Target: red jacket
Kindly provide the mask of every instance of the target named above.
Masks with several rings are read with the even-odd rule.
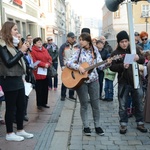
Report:
[[[52,63],[52,58],[49,54],[47,50],[47,48],[46,50],[43,46],[41,50],[37,47],[34,45],[33,45],[31,53],[32,59],[33,57],[33,62],[36,62],[38,60],[42,61],[38,64],[38,67],[42,67],[45,68],[45,65],[48,64],[50,66]],[[46,77],[46,75],[41,75],[37,74],[37,69],[35,69],[33,73],[34,73],[36,80],[45,79]]]

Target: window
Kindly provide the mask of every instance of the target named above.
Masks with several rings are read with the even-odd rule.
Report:
[[[148,5],[142,5],[142,17],[149,17],[150,15],[150,6]]]
[[[26,37],[26,26],[25,22],[22,22],[22,37]]]
[[[119,9],[115,12],[114,13],[114,19],[120,18],[120,9]]]
[[[18,28],[18,32],[20,33],[21,32],[20,27],[20,21],[18,20],[16,20],[16,24]]]
[[[13,19],[11,18],[7,18],[8,21],[13,21]]]

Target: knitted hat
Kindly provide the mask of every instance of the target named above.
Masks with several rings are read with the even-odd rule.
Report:
[[[122,30],[124,31],[121,31],[118,33],[116,37],[117,37],[117,40],[118,44],[121,40],[125,39],[129,40],[129,36],[126,31]]]
[[[90,34],[90,29],[88,28],[83,28],[81,31],[81,33],[85,32]]]

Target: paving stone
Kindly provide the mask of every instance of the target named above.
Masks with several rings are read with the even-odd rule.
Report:
[[[67,150],[68,144],[68,139],[69,138],[68,134],[69,136],[68,132],[55,132],[51,145],[49,150]]]

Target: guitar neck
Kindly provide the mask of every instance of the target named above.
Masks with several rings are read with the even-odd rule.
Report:
[[[87,71],[89,71],[93,69],[94,68],[106,63],[107,61],[108,60],[104,60],[104,61],[97,63],[94,65],[90,66],[84,69]]]

